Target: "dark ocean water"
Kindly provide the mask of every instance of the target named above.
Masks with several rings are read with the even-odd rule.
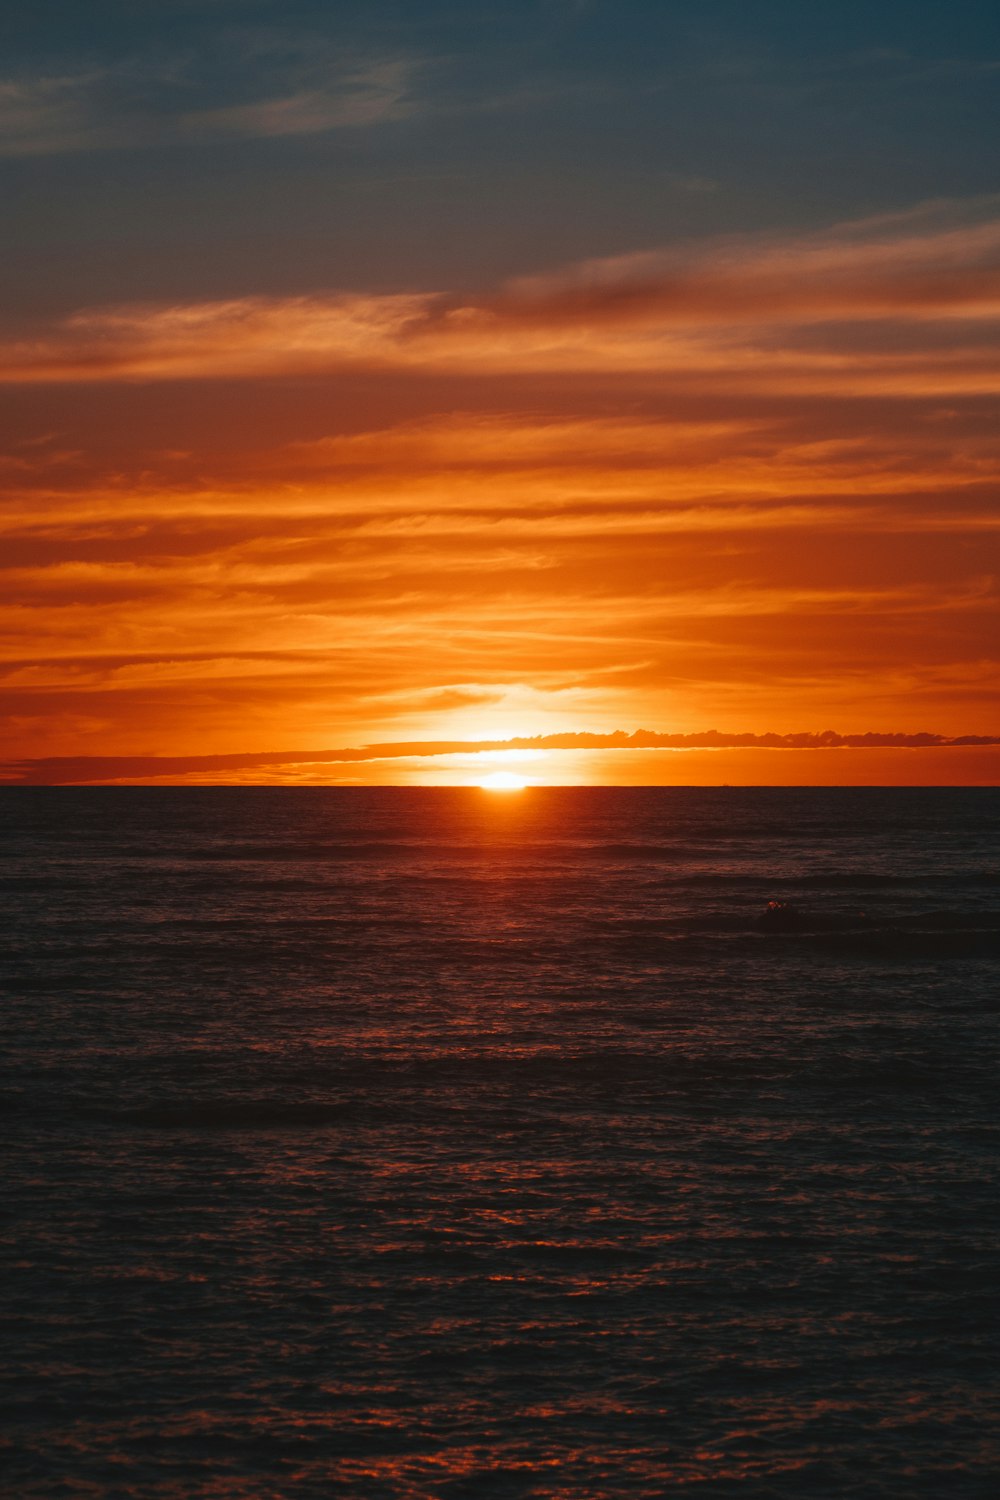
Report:
[[[990,1497],[1000,1492],[998,1428],[1000,793],[991,790],[551,789],[504,796],[471,790],[43,789],[2,792],[4,1196],[4,1495],[239,1500],[567,1497]],[[795,901],[803,917],[794,931],[764,931],[756,923],[769,898]]]

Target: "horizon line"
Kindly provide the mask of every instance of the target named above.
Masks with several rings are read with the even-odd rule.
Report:
[[[317,750],[256,751],[164,756],[153,754],[56,756],[13,759],[0,763],[0,786],[48,785],[217,771],[364,763],[373,761],[526,751],[602,751],[663,750],[677,752],[725,750],[775,750],[782,751],[955,749],[1000,746],[1000,735],[969,734],[950,736],[929,732],[866,732],[843,734],[834,730],[787,733],[728,733],[712,730],[684,734],[644,730],[606,732],[570,731],[532,736],[512,736],[505,739],[378,742],[364,746]]]

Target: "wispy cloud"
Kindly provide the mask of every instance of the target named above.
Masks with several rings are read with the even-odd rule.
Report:
[[[521,278],[496,305],[508,315],[546,324],[606,318],[614,322],[662,316],[681,323],[783,321],[832,317],[975,316],[1000,314],[1000,221],[997,200],[985,199],[971,205],[948,203],[923,204],[908,212],[848,222],[821,233],[795,236],[726,237],[677,249],[657,250],[585,262],[548,275]]]
[[[112,144],[114,138],[102,122],[96,102],[108,75],[103,70],[0,80],[0,156],[29,156],[85,150]]]
[[[116,419],[104,468],[90,461],[73,439],[7,446],[0,621],[0,694],[8,743],[40,750],[67,743],[142,750],[158,743],[229,749],[236,721],[251,753],[268,744],[276,720],[302,745],[323,736],[459,744],[647,719],[662,729],[781,722],[788,703],[808,726],[861,714],[909,733],[931,720],[946,734],[995,724],[996,517],[1000,448],[991,395],[1000,385],[1000,218],[992,201],[931,205],[806,236],[729,238],[569,267],[479,295],[355,294],[99,309],[0,343],[0,372],[9,382],[96,382],[88,397],[115,409],[117,381],[241,379],[238,429],[213,452],[217,423],[199,448],[159,422],[156,452],[135,447]],[[377,393],[367,421],[337,428],[326,420],[359,372],[385,372],[424,416],[379,421]],[[313,392],[309,436],[272,437],[270,409],[283,376],[295,377],[296,402]],[[441,389],[468,404],[441,410]]]
[[[779,723],[789,703],[808,727],[859,715],[909,731],[930,720],[945,729],[993,727],[1000,670],[989,645],[995,630],[1000,442],[990,403],[755,401],[738,420],[729,401],[664,401],[660,417],[625,409],[584,415],[569,396],[566,410],[460,410],[306,440],[266,442],[275,387],[268,382],[251,408],[240,403],[237,447],[194,451],[135,452],[106,472],[57,442],[10,446],[7,491],[0,500],[0,703],[8,745],[58,746],[62,712],[87,713],[93,725],[71,730],[76,743],[142,749],[153,734],[167,743],[229,749],[235,722],[252,750],[264,748],[277,719],[304,745],[321,735],[459,739],[653,719],[656,728]],[[107,392],[107,419],[121,439],[114,391]],[[162,401],[154,389],[141,395],[149,411]],[[323,419],[332,405],[321,387]]]
[[[178,118],[178,132],[194,138],[239,137],[259,138],[322,133],[330,130],[370,126],[403,119],[418,109],[410,91],[415,66],[409,60],[395,59],[382,60],[342,72],[325,85],[301,88],[291,93],[236,105],[190,111]]]
[[[338,294],[86,310],[28,337],[0,342],[0,379],[10,382],[238,378],[364,368],[491,375],[524,373],[626,375],[704,389],[898,394],[994,393],[1000,386],[1000,218],[992,201],[973,205],[931,204],[911,214],[837,226],[823,235],[715,239],[686,247],[586,262],[552,274],[523,279],[477,299],[444,294]]]
[[[205,64],[189,56],[160,58],[137,56],[108,63],[0,79],[0,157],[34,156],[112,149],[122,150],[212,141],[306,135],[376,126],[404,119],[421,107],[413,91],[421,66],[417,59],[400,56],[361,57],[332,53],[327,44],[311,55],[303,44],[279,61],[232,47],[217,67],[214,88],[207,88]]]

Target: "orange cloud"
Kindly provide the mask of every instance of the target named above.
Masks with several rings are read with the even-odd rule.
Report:
[[[523,753],[531,757],[536,784],[563,780],[554,767],[566,768],[568,756],[634,757],[639,759],[650,781],[664,785],[681,780],[695,766],[701,772],[706,759],[696,752],[758,752],[755,770],[760,771],[759,752],[777,752],[801,765],[834,751],[895,752],[952,752],[954,770],[967,753],[978,768],[1000,766],[1000,736],[948,737],[932,733],[874,733],[722,734],[716,731],[685,735],[618,731],[608,734],[574,733],[497,741],[386,743],[357,748],[179,756],[58,757],[0,764],[0,782],[17,785],[184,782],[211,784],[238,782],[258,784],[270,781],[339,779],[337,767],[355,767],[374,762],[403,762],[410,769],[442,760],[463,771],[476,770],[477,759]],[[854,756],[856,764],[847,771],[847,780],[866,785],[870,769]],[[621,775],[610,779],[627,783],[634,780],[628,766],[621,765]],[[656,752],[682,752],[672,765]],[[879,767],[887,764],[884,753],[876,758]],[[780,769],[772,759],[768,771]],[[779,772],[787,777],[787,764]]]
[[[584,262],[555,274],[521,278],[494,305],[510,317],[547,323],[604,320],[619,322],[663,315],[682,323],[820,321],[830,318],[975,318],[1000,316],[1000,220],[963,222],[969,207],[948,203],[925,205],[914,211],[843,224],[827,232],[786,238],[734,236],[669,251],[653,251]],[[984,200],[974,207],[981,213],[996,213],[996,200]]]
[[[162,735],[192,734],[212,749],[230,746],[236,721],[246,749],[267,746],[277,717],[307,743],[323,731],[375,734],[387,724],[417,734],[605,724],[655,711],[657,724],[771,722],[785,697],[818,721],[860,711],[910,727],[928,711],[947,728],[981,727],[997,677],[977,671],[996,602],[985,545],[998,528],[990,481],[1000,467],[995,432],[936,418],[897,435],[880,427],[826,439],[774,409],[768,419],[680,421],[462,413],[195,462],[224,471],[172,487],[148,474],[53,491],[41,461],[34,486],[11,492],[0,506],[5,586],[0,607],[0,700],[6,707],[8,744],[57,746],[66,735],[143,749]]]
[[[973,393],[1000,389],[1000,366],[994,326],[1000,319],[1000,222],[989,202],[974,206],[978,221],[957,205],[933,205],[914,213],[836,227],[827,233],[788,239],[728,238],[669,252],[653,252],[584,263],[553,275],[523,279],[490,296],[467,300],[442,293],[358,294],[237,300],[177,306],[138,306],[81,312],[29,338],[10,338],[0,346],[0,380],[19,382],[194,379],[330,372],[350,368],[475,373],[629,374],[725,389]],[[865,333],[871,323],[899,325],[873,342]]]
[[[0,347],[15,410],[38,413],[0,451],[7,486],[0,501],[0,724],[8,756],[176,751],[252,755],[284,744],[477,743],[645,721],[661,732],[858,723],[953,736],[996,729],[999,428],[992,399],[1000,227],[992,203],[964,215],[946,206],[788,241],[730,240],[586,265],[472,300],[421,294],[246,301],[86,313]],[[413,751],[376,775],[426,777],[424,752]],[[362,761],[351,776],[375,778],[377,761]],[[292,761],[274,776],[309,778]]]

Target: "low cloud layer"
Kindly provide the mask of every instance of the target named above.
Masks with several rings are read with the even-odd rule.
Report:
[[[726,734],[715,731],[690,734],[667,734],[641,731],[600,734],[581,732],[486,741],[395,742],[356,748],[176,756],[66,756],[0,763],[0,783],[14,786],[75,785],[191,779],[199,784],[252,783],[255,772],[263,783],[284,773],[305,784],[324,782],[323,768],[353,766],[378,761],[431,761],[438,758],[526,752],[535,755],[550,751],[644,751],[755,750],[784,751],[965,749],[1000,746],[1000,736],[947,736],[930,733],[858,733]],[[683,765],[676,778],[683,782]]]

